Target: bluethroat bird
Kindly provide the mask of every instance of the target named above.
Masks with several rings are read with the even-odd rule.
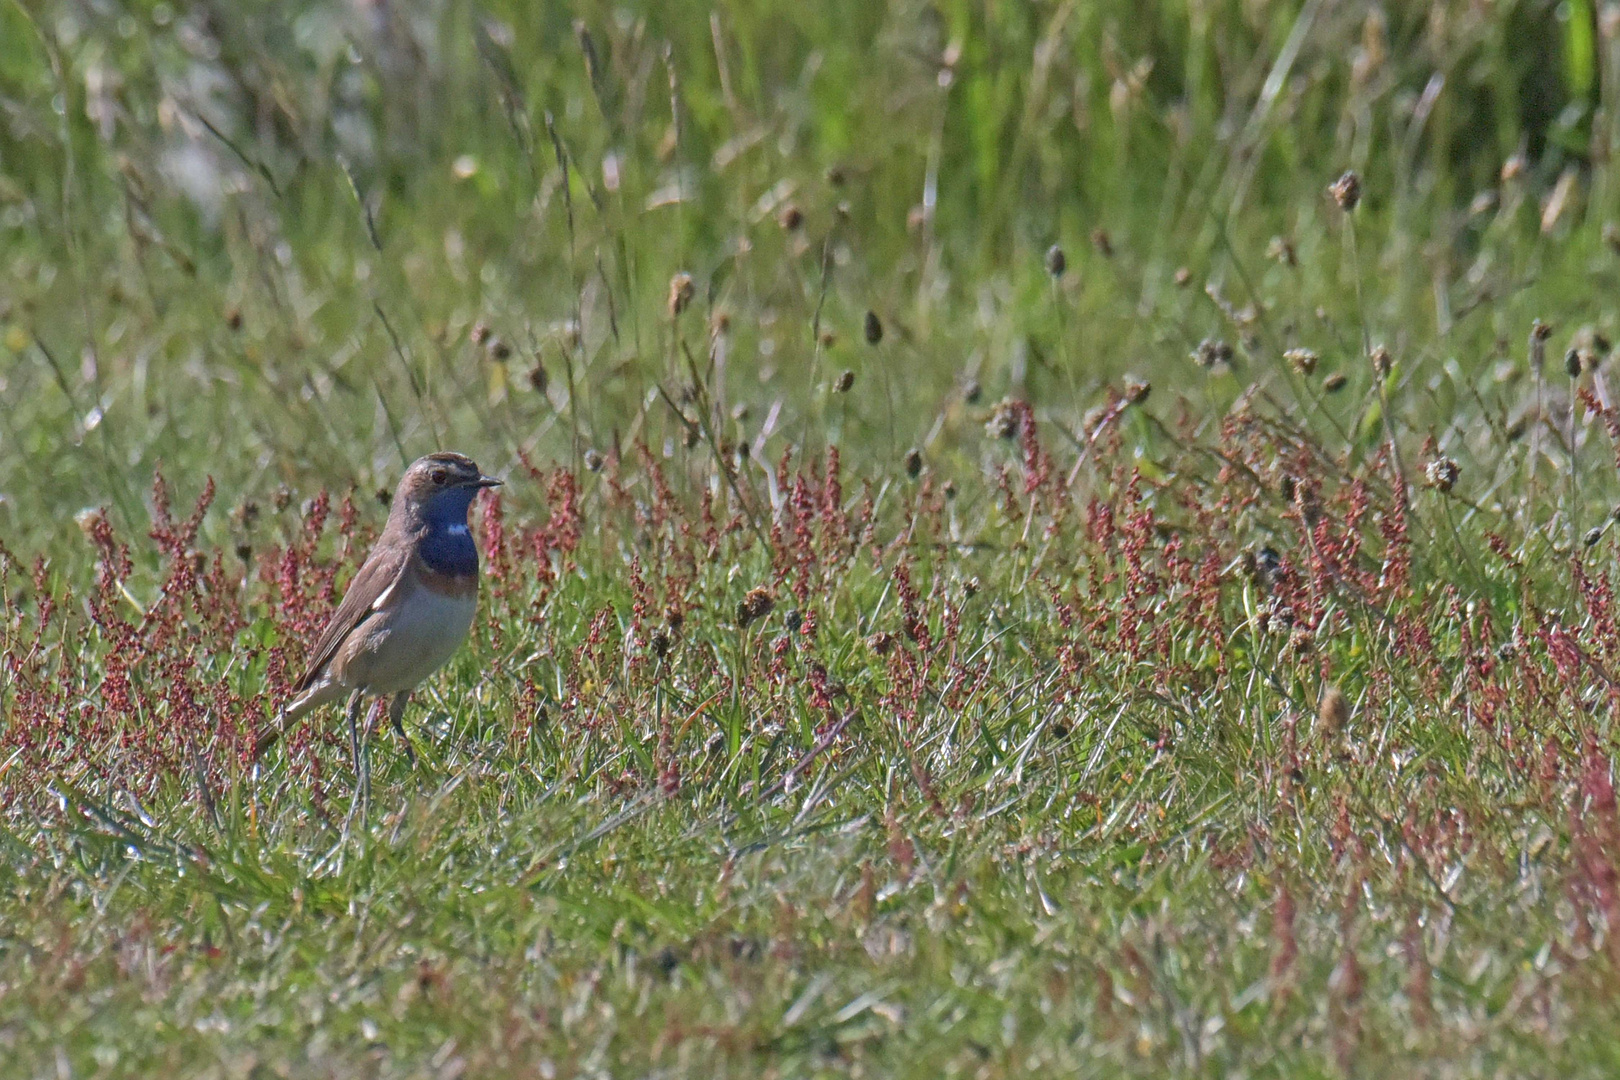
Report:
[[[402,715],[414,688],[446,662],[468,635],[475,611],[479,581],[479,555],[469,530],[469,511],[476,494],[503,482],[483,474],[470,457],[443,451],[420,458],[407,469],[394,495],[386,527],[315,645],[307,671],[295,688],[296,696],[285,708],[278,724],[257,740],[255,757],[274,743],[288,724],[321,706],[347,697],[347,716],[353,762],[364,787],[359,727],[362,701],[367,697],[390,697],[389,718],[414,766],[416,757],[402,725]]]

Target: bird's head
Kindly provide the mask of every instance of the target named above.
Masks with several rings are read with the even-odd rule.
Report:
[[[456,452],[439,452],[420,458],[408,468],[401,481],[394,499],[394,511],[430,519],[457,519],[465,523],[467,510],[472,500],[480,490],[501,485],[502,481],[485,475],[470,458]]]

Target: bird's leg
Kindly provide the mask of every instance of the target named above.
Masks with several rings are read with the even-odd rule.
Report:
[[[390,703],[389,714],[390,720],[404,747],[409,761],[412,767],[416,767],[416,756],[411,743],[403,727],[402,717],[412,692],[407,690],[396,694]]]
[[[363,694],[362,690],[355,690],[349,699],[347,715],[353,761],[357,777],[357,794],[362,807],[369,807],[370,795],[370,784],[369,751],[359,725],[361,719]]]
[[[362,691],[358,689],[351,693],[346,710],[348,729],[350,739],[352,763],[357,775],[360,769],[360,738],[358,725],[362,700]]]
[[[371,792],[371,740],[375,711],[382,703],[379,698],[373,706],[365,711],[360,729],[360,776],[362,803],[364,811],[369,812]]]

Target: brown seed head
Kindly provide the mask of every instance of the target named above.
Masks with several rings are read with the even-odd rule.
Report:
[[[682,271],[673,276],[670,283],[668,299],[668,310],[672,319],[680,316],[690,304],[695,293],[695,287],[690,273]]]
[[[853,387],[855,380],[855,374],[852,370],[846,369],[839,375],[834,388],[836,392],[843,393],[849,392]]]
[[[1126,401],[1134,405],[1138,405],[1145,401],[1151,392],[1152,387],[1148,381],[1131,377],[1126,377],[1123,386]]]
[[[470,332],[470,338],[473,343],[477,345],[483,345],[488,339],[491,333],[490,329],[484,322],[480,321],[474,324]]]
[[[1335,685],[1329,684],[1323,691],[1319,702],[1318,717],[1319,726],[1326,737],[1330,738],[1342,731],[1350,718],[1351,710],[1350,703],[1346,695]]]
[[[1329,188],[1329,193],[1340,208],[1347,213],[1355,210],[1359,204],[1362,192],[1360,177],[1353,171],[1345,171]]]
[[[1429,485],[1442,493],[1450,493],[1460,475],[1460,466],[1454,459],[1442,455],[1430,461],[1425,468],[1425,476]]]
[[[1571,347],[1566,351],[1565,362],[1566,373],[1572,378],[1577,378],[1581,374],[1583,366],[1582,356],[1576,347]]]
[[[529,372],[528,377],[530,385],[535,392],[543,395],[547,392],[548,384],[548,375],[542,363],[537,360],[534,366]]]
[[[1222,339],[1205,338],[1191,355],[1195,363],[1207,369],[1230,364],[1234,356],[1234,351],[1231,345]]]
[[[1302,375],[1308,376],[1314,373],[1318,363],[1319,358],[1317,353],[1310,349],[1301,347],[1287,350],[1284,354],[1285,359]]]
[[[1620,224],[1609,220],[1602,227],[1602,240],[1615,254],[1620,255]]]
[[[1192,274],[1189,268],[1185,266],[1181,266],[1174,272],[1173,279],[1175,285],[1182,288],[1187,287],[1191,282],[1192,278]]]
[[[583,462],[588,471],[594,473],[600,471],[605,463],[603,455],[594,448],[587,448],[583,456]]]
[[[1307,526],[1314,528],[1322,515],[1322,506],[1319,496],[1311,489],[1304,485],[1297,485],[1294,502]]]
[[[1381,344],[1373,347],[1370,358],[1375,373],[1381,378],[1387,377],[1392,369],[1393,361],[1391,354],[1387,347]]]
[[[798,230],[802,226],[804,219],[803,211],[794,203],[789,203],[778,213],[778,223],[785,230],[790,232]]]
[[[774,601],[769,591],[762,587],[756,587],[747,592],[737,608],[737,622],[740,627],[745,627],[755,621],[768,615],[774,608]]]
[[[864,319],[864,335],[867,343],[874,346],[880,343],[883,337],[883,325],[878,315],[873,310],[867,310]]]
[[[1012,399],[1005,398],[993,406],[985,427],[988,434],[998,439],[1010,440],[1017,436],[1020,426],[1020,413]]]
[[[1347,383],[1347,376],[1340,372],[1331,372],[1324,377],[1323,388],[1328,393],[1336,393],[1344,388]]]
[[[1552,326],[1538,318],[1533,321],[1529,339],[1529,362],[1533,371],[1539,372],[1545,364],[1545,345],[1552,333]]]
[[[1054,243],[1048,250],[1045,257],[1045,266],[1049,275],[1055,279],[1063,276],[1066,271],[1066,257],[1062,248]]]
[[[1110,235],[1104,228],[1097,228],[1091,234],[1091,242],[1095,250],[1105,258],[1112,257],[1114,250]]]
[[[923,458],[920,450],[914,447],[907,451],[903,459],[903,465],[906,473],[910,478],[915,479],[919,476],[923,466]]]
[[[95,534],[105,520],[105,513],[98,508],[86,508],[75,515],[75,522],[86,537],[94,538]]]

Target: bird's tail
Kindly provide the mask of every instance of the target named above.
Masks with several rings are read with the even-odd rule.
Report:
[[[311,686],[285,706],[270,728],[259,735],[254,744],[253,759],[257,760],[280,739],[293,723],[320,706],[336,699],[342,695],[342,688],[335,685],[330,679],[322,679]]]

